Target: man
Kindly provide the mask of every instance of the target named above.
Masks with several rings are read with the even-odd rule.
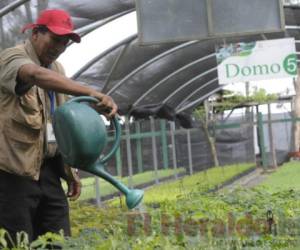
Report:
[[[65,235],[70,235],[69,212],[67,199],[60,182],[60,177],[65,177],[69,187],[68,196],[75,199],[80,195],[80,182],[75,176],[73,171],[63,171],[64,167],[55,142],[50,136],[52,127],[51,118],[56,107],[64,102],[65,97],[62,93],[77,96],[82,95],[95,97],[100,100],[96,108],[109,110],[107,116],[112,117],[117,113],[117,107],[112,98],[87,86],[83,86],[72,80],[65,77],[62,66],[56,60],[60,54],[64,52],[70,40],[80,43],[80,37],[73,30],[73,25],[68,13],[62,10],[47,10],[41,13],[36,23],[25,26],[23,32],[27,29],[32,29],[31,37],[23,44],[0,52],[0,186],[0,228],[6,229],[15,240],[17,232],[24,231],[28,233],[30,242],[46,232],[58,233],[62,229]]]

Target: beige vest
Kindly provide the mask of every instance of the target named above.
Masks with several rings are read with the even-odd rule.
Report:
[[[11,48],[5,50],[0,53],[0,169],[12,173],[29,177],[35,180],[39,180],[40,169],[43,159],[48,155],[54,154],[55,148],[50,150],[45,140],[46,134],[46,125],[50,112],[49,98],[46,91],[34,85],[22,96],[17,96],[15,91],[17,74],[20,67],[25,64],[34,64],[41,65],[29,40],[27,40],[24,44]],[[51,70],[64,75],[64,70],[58,62],[54,62],[51,66]],[[65,95],[56,93],[56,106],[61,105],[65,100]]]

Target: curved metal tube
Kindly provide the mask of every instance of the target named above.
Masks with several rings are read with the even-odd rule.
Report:
[[[94,58],[80,69],[79,71],[72,76],[72,79],[76,80],[80,75],[95,63],[103,57],[107,55],[107,54],[121,46],[131,42],[132,41],[137,38],[137,34],[135,34],[123,40],[105,51]]]
[[[131,77],[141,70],[143,69],[154,62],[160,59],[169,54],[173,53],[173,52],[186,47],[191,46],[191,45],[200,42],[198,41],[192,41],[188,42],[172,48],[156,56],[143,64],[134,70],[126,76],[112,88],[107,92],[108,95],[115,91],[117,89],[123,84]]]
[[[133,103],[133,106],[135,106],[144,99],[147,95],[160,86],[176,75],[188,68],[200,62],[210,58],[216,55],[213,53],[206,56],[200,58],[184,66],[173,72],[169,75],[164,78],[155,84],[149,89],[139,98]]]
[[[1,9],[0,10],[0,17],[2,17],[15,9],[19,7],[25,3],[31,1],[29,0],[18,0],[16,1],[15,1],[9,4],[5,7]]]
[[[166,103],[169,100],[179,92],[186,87],[194,82],[194,81],[199,79],[200,78],[201,78],[206,75],[218,69],[216,68],[218,67],[213,67],[215,68],[212,68],[191,79],[182,85],[174,91],[167,97],[162,101],[162,103]]]
[[[197,89],[186,97],[179,103],[175,109],[176,110],[185,103],[188,99],[197,94],[197,92],[201,90],[212,83],[218,80],[218,77],[215,78],[209,81],[203,85],[202,85]]]
[[[192,102],[187,105],[176,111],[176,115],[177,114],[186,110],[192,107],[197,105],[207,98],[214,93],[218,91],[224,87],[225,86],[219,86],[219,87],[210,92],[196,100]]]

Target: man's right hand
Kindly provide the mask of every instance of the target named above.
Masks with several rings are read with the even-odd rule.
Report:
[[[117,112],[118,108],[114,101],[111,97],[100,92],[94,91],[89,95],[98,99],[99,99],[99,103],[93,106],[97,112],[98,112],[105,115],[108,118],[112,118]]]

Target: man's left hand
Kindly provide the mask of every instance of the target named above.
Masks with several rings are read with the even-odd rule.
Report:
[[[71,198],[69,199],[73,201],[74,201],[78,199],[81,193],[81,182],[76,180],[72,180],[74,181],[67,181],[68,189],[67,193],[67,197]]]
[[[81,193],[81,182],[78,174],[76,170],[66,165],[65,166],[65,170],[66,176],[65,180],[66,180],[68,186],[67,197],[71,198],[69,199],[73,201],[74,201],[78,199]]]

